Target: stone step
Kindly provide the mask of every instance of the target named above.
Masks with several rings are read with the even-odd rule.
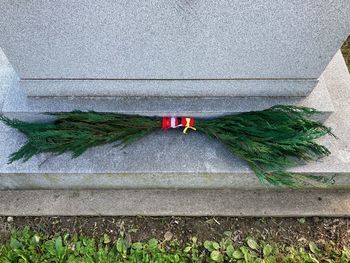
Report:
[[[19,86],[17,81],[13,81],[11,87],[8,91],[8,95],[3,105],[2,112],[7,116],[26,120],[39,119],[48,119],[41,113],[54,112],[65,112],[75,110],[91,110],[103,112],[113,112],[151,116],[164,116],[168,115],[175,116],[214,117],[224,115],[265,109],[278,104],[285,104],[306,106],[318,109],[322,113],[318,118],[323,121],[328,118],[334,109],[325,81],[322,77],[316,87],[309,96],[305,97],[199,97],[154,97],[150,96],[144,97],[81,97],[27,97],[23,89]]]
[[[267,190],[257,190],[253,191],[204,189],[206,190],[171,189],[163,190],[146,189],[142,190],[63,190],[42,190],[0,191],[0,214],[4,216],[217,216],[252,216],[265,217],[270,216],[293,217],[323,216],[334,217],[345,217],[350,215],[350,192],[346,190],[297,190],[289,191]]]
[[[36,156],[25,163],[17,162],[7,165],[7,156],[19,148],[25,141],[25,137],[9,129],[1,133],[0,147],[2,151],[0,158],[0,189],[138,189],[151,188],[155,189],[170,188],[190,188],[194,189],[217,188],[248,189],[264,189],[269,187],[261,184],[253,173],[244,162],[235,157],[218,142],[196,132],[191,133],[186,136],[176,129],[166,132],[160,131],[152,134],[124,149],[115,148],[111,145],[100,146],[89,150],[80,157],[72,160],[70,154],[58,156],[43,154]],[[296,173],[311,174],[334,177],[335,183],[331,188],[342,188],[350,186],[349,172],[350,168],[349,161],[342,160],[343,154],[340,147],[334,139],[326,138],[321,142],[328,146],[333,153],[333,155],[321,161],[299,166],[291,170]]]
[[[32,91],[26,92],[25,88],[20,85],[24,81],[19,81],[0,49],[0,112],[10,117],[26,120],[46,120],[50,118],[42,113],[55,112],[63,112],[75,110],[90,110],[106,112],[114,112],[154,116],[172,115],[177,116],[212,117],[243,112],[266,109],[274,105],[281,104],[301,105],[318,109],[322,113],[318,118],[324,122],[334,110],[331,98],[327,89],[327,85],[324,76],[320,78],[317,85],[307,97],[287,97],[283,96],[279,97],[241,97],[221,95],[216,92],[208,94],[200,94],[184,92],[182,93],[156,93],[146,92],[147,96],[130,96],[130,93],[120,94],[115,97],[116,93],[110,92],[110,87],[106,87],[106,94],[111,96],[96,96],[101,93],[95,94],[86,93],[95,96],[87,97],[83,97],[81,89],[79,85],[72,87],[71,97],[63,96],[64,93],[56,94],[54,89],[43,93],[43,89],[36,93]],[[257,86],[260,82],[262,87],[266,86],[264,80],[255,80],[253,86]],[[295,85],[295,95],[300,95],[298,91],[298,85]],[[273,85],[276,88],[279,84],[275,81]],[[160,94],[163,96],[155,96],[155,94]],[[142,85],[138,88],[142,91]],[[35,94],[41,96],[32,96]],[[282,84],[281,90],[284,89]]]
[[[21,79],[20,85],[24,88],[28,96],[53,97],[62,97],[73,96],[82,97],[86,96],[93,97],[126,97],[134,96],[143,97],[147,96],[162,97],[217,97],[236,96],[240,97],[245,96],[257,96],[261,97],[274,96],[307,96],[318,83],[318,79],[298,78],[286,78],[274,79],[260,78],[252,79],[247,78],[245,79],[142,79],[91,79],[87,80],[79,79]]]

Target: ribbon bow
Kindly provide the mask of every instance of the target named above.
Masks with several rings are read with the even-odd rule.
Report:
[[[196,128],[194,128],[194,118],[182,118],[182,126],[184,126],[185,127],[183,131],[184,134],[187,134],[187,130],[190,129],[194,130],[195,132],[196,130]]]
[[[188,129],[192,129],[192,130],[196,131],[196,128],[194,128],[194,118],[186,117],[163,117],[162,120],[162,129],[166,130],[170,128],[175,128],[184,127],[183,133],[186,134]]]

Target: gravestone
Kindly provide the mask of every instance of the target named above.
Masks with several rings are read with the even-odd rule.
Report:
[[[48,97],[55,96],[173,96],[177,97],[194,96],[307,96],[316,85],[321,74],[348,34],[349,28],[349,2],[344,0],[328,1],[297,0],[269,1],[217,1],[169,0],[133,1],[32,1],[15,1],[5,0],[1,2],[0,21],[0,45],[20,78],[27,95]]]
[[[293,171],[297,173],[335,176],[334,188],[350,187],[349,137],[344,133],[347,129],[344,115],[350,110],[339,109],[340,101],[350,97],[346,90],[350,82],[344,75],[345,67],[339,53],[334,57],[350,31],[350,2],[346,0],[285,0],[229,1],[159,0],[113,1],[109,0],[47,1],[22,0],[16,1],[2,0],[0,12],[0,46],[5,54],[0,53],[0,105],[2,114],[26,120],[45,120],[50,117],[42,113],[76,110],[89,110],[150,115],[186,115],[206,117],[266,108],[276,104],[292,104],[313,107],[324,113],[322,120],[332,125],[342,135],[337,143],[326,137],[322,142],[332,149],[333,155],[323,161],[297,167]],[[156,132],[122,151],[109,145],[92,149],[77,159],[71,160],[69,153],[61,156],[39,155],[25,163],[6,164],[7,156],[25,142],[26,138],[1,125],[0,189],[135,189],[152,188],[215,189],[219,188],[250,189],[264,188],[245,164],[227,152],[220,143],[210,140],[199,134],[191,133],[187,136],[180,136],[177,131]]]

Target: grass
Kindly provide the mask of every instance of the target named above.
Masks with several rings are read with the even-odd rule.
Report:
[[[348,68],[350,72],[350,35],[343,45],[341,49],[346,63],[348,67]]]
[[[229,231],[225,232],[220,241],[208,240],[202,243],[195,236],[186,244],[173,239],[169,236],[165,236],[163,240],[152,239],[143,242],[133,241],[122,235],[114,239],[106,234],[98,238],[90,238],[75,234],[71,235],[67,234],[48,236],[25,227],[24,229],[14,231],[6,244],[0,246],[0,262],[4,263],[17,262],[66,262],[70,263],[81,262],[85,263],[92,262],[106,263],[123,262],[207,262],[242,262],[252,263],[259,262],[263,263],[286,262],[294,263],[307,262],[350,262],[350,250],[345,247],[341,249],[337,248],[333,242],[311,242],[306,246],[286,246],[279,244],[269,243],[261,239],[257,240],[251,237],[246,238],[243,243],[237,244]]]

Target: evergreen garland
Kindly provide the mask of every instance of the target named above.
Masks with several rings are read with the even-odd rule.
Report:
[[[329,151],[325,146],[317,144],[316,139],[328,134],[334,136],[330,129],[319,122],[312,120],[311,116],[320,113],[313,109],[304,107],[278,105],[265,110],[235,114],[213,119],[196,119],[195,128],[200,132],[223,143],[229,151],[245,161],[255,173],[260,180],[276,186],[283,185],[291,187],[298,187],[304,185],[323,186],[327,181],[324,177],[296,174],[285,171],[286,168],[298,165],[302,161],[316,160],[329,155]],[[161,118],[109,113],[85,112],[75,111],[66,113],[54,113],[57,118],[53,123],[29,123],[14,119],[12,120],[3,116],[0,119],[9,126],[18,130],[26,135],[28,142],[17,151],[9,156],[9,163],[22,159],[25,162],[38,153],[50,152],[60,154],[67,152],[72,152],[72,157],[77,158],[89,148],[100,145],[115,142],[119,145],[126,146],[161,127]]]

